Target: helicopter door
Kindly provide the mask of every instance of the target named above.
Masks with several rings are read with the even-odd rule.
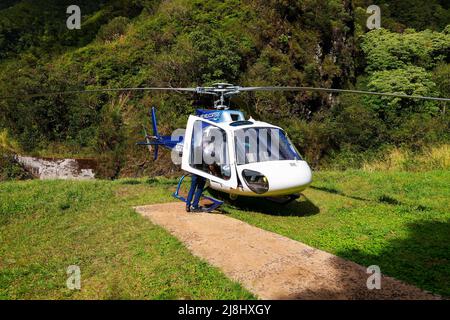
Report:
[[[230,133],[215,124],[215,123],[196,116],[190,116],[188,120],[185,138],[182,160],[182,169],[188,172],[198,175],[229,188],[237,189],[237,180],[235,166],[234,155],[230,141],[234,141],[230,137]]]

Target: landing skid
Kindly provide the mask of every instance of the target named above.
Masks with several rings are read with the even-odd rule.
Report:
[[[223,201],[218,200],[214,198],[208,196],[202,195],[201,199],[205,199],[210,201],[213,203],[210,205],[206,206],[204,212],[211,212],[216,209],[223,204]],[[187,175],[183,175],[180,179],[178,183],[176,191],[173,193],[173,197],[185,203],[187,202],[186,198],[185,198],[179,194],[180,189],[183,181],[186,176]]]

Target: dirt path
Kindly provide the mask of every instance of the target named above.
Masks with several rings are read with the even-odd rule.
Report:
[[[383,275],[380,290],[368,290],[366,284],[368,276],[364,267],[333,255],[271,232],[266,231],[225,215],[217,214],[187,214],[182,203],[168,203],[164,204],[136,207],[137,211],[150,219],[154,223],[163,227],[185,244],[192,253],[219,268],[229,277],[238,282],[262,299],[434,299],[438,298],[417,288]]]

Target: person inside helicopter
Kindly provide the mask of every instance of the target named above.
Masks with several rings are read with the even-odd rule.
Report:
[[[205,158],[210,160],[207,165],[209,173],[221,179],[225,180],[229,180],[231,176],[231,170],[229,165],[227,147],[227,139],[225,131],[221,129],[217,128],[213,128],[214,133],[210,132],[210,136],[206,137],[204,140],[204,148]]]
[[[220,179],[229,180],[231,176],[231,170],[228,162],[228,158],[226,133],[221,129],[208,124],[203,124],[201,128],[202,133],[193,140],[193,149],[194,147],[193,157],[191,160],[191,165],[195,168]],[[199,201],[202,195],[202,192],[206,182],[205,178],[199,175],[192,175],[191,185],[186,202],[186,212],[196,212],[203,211],[203,207],[199,206]],[[195,153],[201,154],[201,161],[196,164]]]
[[[193,163],[193,166],[200,170],[221,178],[221,171],[219,166],[215,160],[215,140],[208,136],[209,131],[207,129],[212,129],[209,125],[202,128],[202,134],[196,137],[201,138],[201,141],[193,141],[197,152],[202,155],[201,159],[201,163]],[[203,192],[204,187],[206,183],[206,179],[199,175],[193,174],[192,176],[190,188],[186,201],[186,212],[202,212],[204,208],[199,205],[199,202]]]

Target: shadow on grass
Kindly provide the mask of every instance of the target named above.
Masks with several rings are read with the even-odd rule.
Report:
[[[404,203],[400,201],[389,195],[383,194],[376,199],[372,199],[349,195],[341,191],[334,188],[324,187],[310,186],[311,189],[317,190],[338,195],[351,199],[367,202],[376,202],[390,205],[395,206],[406,206],[409,210],[428,211],[432,209],[426,206],[420,205],[416,206]]]
[[[370,202],[373,201],[373,200],[356,196],[349,195],[341,191],[334,188],[324,187],[310,186],[311,189],[322,191],[342,196],[356,200],[362,201],[366,201]]]
[[[356,249],[342,250],[335,253],[339,256],[357,263],[364,268],[357,268],[336,257],[331,257],[323,267],[332,275],[332,281],[326,277],[319,281],[313,281],[304,287],[300,287],[287,296],[280,296],[276,299],[345,299],[358,300],[399,299],[403,300],[420,299],[438,299],[438,295],[445,299],[450,297],[450,267],[449,263],[450,253],[448,246],[450,239],[450,222],[426,221],[419,221],[407,225],[409,233],[407,237],[392,239],[385,244],[383,249],[376,254],[361,251]],[[389,276],[420,289],[420,291],[384,277],[381,280],[381,288],[377,290],[368,290],[367,281],[371,273],[367,272],[366,267],[376,265],[380,267],[381,273],[385,276]],[[429,295],[422,291],[428,291]]]
[[[304,217],[317,214],[321,211],[317,206],[306,197],[302,195],[300,199],[291,202],[287,204],[279,204],[264,198],[240,197],[236,200],[232,201],[228,199],[226,195],[225,196],[214,191],[209,191],[213,196],[222,200],[234,207],[240,210],[256,212],[269,215],[280,216],[291,216]],[[224,213],[228,213],[225,206],[223,209]]]
[[[125,179],[127,180],[122,180],[121,179],[120,184],[127,185],[137,185],[142,184],[142,182],[138,180],[130,179]]]
[[[445,222],[435,221],[419,221],[407,224],[409,235],[405,238],[396,238],[389,241],[382,250],[375,254],[372,254],[355,249],[350,250],[338,251],[338,255],[366,266],[373,265],[378,265],[381,269],[382,273],[393,277],[423,289],[446,297],[450,297],[450,254],[449,246],[450,240],[450,221]]]

